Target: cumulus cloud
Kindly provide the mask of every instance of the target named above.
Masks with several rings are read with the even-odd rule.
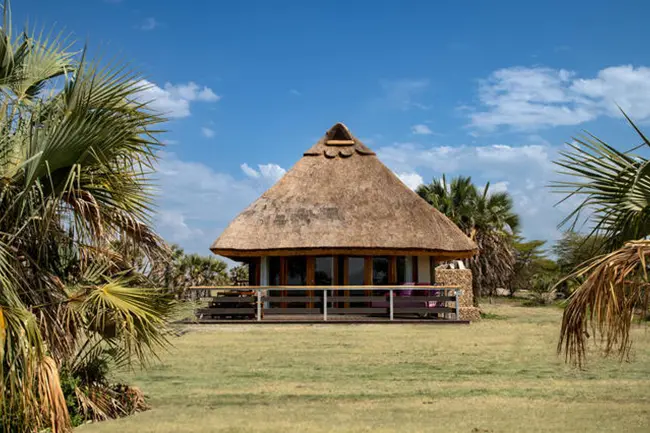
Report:
[[[415,173],[429,183],[433,177],[439,178],[445,173],[448,178],[459,175],[471,176],[475,184],[482,187],[490,181],[490,190],[494,192],[507,191],[512,195],[516,210],[522,217],[524,235],[530,238],[543,239],[554,239],[560,237],[557,225],[569,211],[576,201],[565,203],[558,207],[554,207],[561,197],[552,193],[548,188],[550,182],[558,178],[553,162],[560,148],[546,144],[532,144],[520,146],[512,146],[501,144],[493,144],[481,146],[424,146],[412,143],[397,143],[376,149],[379,158],[408,184],[402,173]]]
[[[646,120],[650,118],[650,68],[625,65],[606,68],[600,71],[592,78],[579,78],[575,72],[563,69],[514,67],[497,70],[479,83],[478,97],[480,104],[478,109],[470,110],[470,124],[477,128],[492,130],[500,126],[507,126],[519,129],[531,129],[567,125],[575,125],[596,119],[600,116],[620,116],[616,104],[637,120]]]
[[[202,127],[201,130],[202,135],[207,138],[211,138],[215,136],[215,132],[213,129],[206,127]]]
[[[180,243],[195,238],[199,238],[203,236],[203,231],[200,229],[190,227],[187,223],[183,214],[178,211],[170,210],[162,210],[158,213],[157,218],[158,230],[167,234],[166,240],[175,243]]]
[[[261,179],[272,182],[274,183],[282,177],[286,173],[285,169],[276,164],[258,164],[258,171],[249,166],[249,165],[245,163],[240,166],[243,172],[249,177],[255,179]]]
[[[424,183],[422,176],[414,172],[409,173],[397,173],[398,178],[412,190],[415,190],[419,186]]]
[[[253,178],[258,178],[260,177],[260,173],[254,169],[250,167],[247,163],[243,163],[240,167],[246,176]]]
[[[190,105],[194,102],[216,102],[221,99],[212,89],[206,86],[201,86],[193,82],[189,82],[184,84],[176,84],[166,83],[162,88],[153,83],[143,79],[140,84],[143,89],[137,94],[137,100],[141,102],[147,102],[149,107],[154,110],[158,111],[169,117],[176,118],[188,117],[190,114]]]
[[[259,164],[259,171],[252,169],[243,163],[242,170],[246,175],[238,177],[229,174],[216,171],[202,163],[182,160],[173,153],[163,152],[157,166],[157,174],[159,189],[157,204],[159,209],[155,223],[158,230],[165,239],[178,243],[189,252],[209,253],[208,249],[211,243],[225,228],[233,218],[267,189],[284,169],[274,164]],[[258,177],[251,176],[252,171],[258,173]]]
[[[430,135],[434,133],[431,130],[427,125],[423,124],[417,124],[412,126],[411,130],[413,134],[420,135]]]

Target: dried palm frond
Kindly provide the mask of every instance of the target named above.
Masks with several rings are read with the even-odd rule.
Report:
[[[599,335],[604,345],[605,353],[617,352],[623,358],[630,352],[630,332],[635,312],[648,312],[650,287],[647,270],[647,259],[650,254],[650,240],[627,242],[623,247],[611,253],[597,257],[583,265],[566,279],[583,278],[584,282],[570,297],[563,317],[560,340],[558,344],[558,352],[564,352],[567,358],[580,365],[584,363],[590,326],[594,335]]]
[[[69,431],[71,427],[70,420],[64,395],[59,380],[59,371],[53,359],[45,355],[41,360],[38,366],[37,375],[38,379],[38,393],[41,410],[44,417],[49,418],[49,425],[53,433]]]

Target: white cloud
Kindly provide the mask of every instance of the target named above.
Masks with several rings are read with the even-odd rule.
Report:
[[[502,181],[498,182],[490,183],[489,190],[489,192],[493,193],[506,192],[508,191],[508,187],[510,183],[511,182],[505,181]]]
[[[191,81],[185,84],[173,85],[167,83],[165,86],[165,90],[169,91],[173,95],[181,99],[184,99],[190,101],[218,102],[221,97],[214,93],[213,90],[206,86],[201,86]]]
[[[558,178],[552,161],[556,159],[559,148],[545,144],[532,144],[520,146],[513,146],[498,144],[479,146],[423,146],[412,143],[397,143],[391,146],[387,146],[376,149],[379,158],[401,178],[407,173],[414,173],[430,182],[433,177],[439,178],[445,173],[448,179],[458,175],[471,176],[474,183],[482,187],[489,181],[491,192],[507,191],[512,195],[515,205],[515,210],[521,215],[524,236],[537,239],[557,239],[560,233],[556,226],[568,213],[570,208],[575,202],[554,207],[562,197],[551,192],[548,187],[551,181]]]
[[[575,125],[590,121],[604,115],[613,116],[620,116],[615,104],[620,105],[629,115],[638,120],[650,119],[650,68],[625,65],[606,68],[598,72],[595,78],[579,78],[575,72],[562,69],[516,67],[497,70],[486,79],[480,81],[478,95],[481,106],[479,110],[470,113],[471,125],[478,128],[489,130],[502,126],[508,126],[520,129],[531,129],[567,125]]]
[[[180,243],[194,238],[199,238],[203,236],[203,231],[200,229],[191,228],[187,223],[183,214],[176,211],[171,211],[161,210],[157,216],[158,229],[167,234],[167,242]]]
[[[424,183],[422,176],[414,172],[409,173],[397,173],[398,178],[412,190],[415,190],[416,188]]]
[[[302,94],[298,90],[294,89],[290,89],[289,92],[292,95],[297,96],[301,96]]]
[[[161,24],[153,17],[148,17],[146,18],[145,18],[140,26],[140,29],[145,31],[149,31],[153,30]]]
[[[245,163],[240,166],[243,172],[249,177],[255,179],[262,179],[273,183],[280,179],[286,172],[285,169],[276,164],[258,164],[258,171],[249,166],[249,165]]]
[[[207,138],[211,138],[215,136],[215,132],[213,129],[206,127],[202,127],[201,130],[202,135]]]
[[[424,79],[400,79],[398,80],[385,80],[380,83],[383,92],[383,96],[379,102],[386,107],[405,111],[414,108],[427,109],[430,108],[417,101],[418,97],[428,89],[429,85],[429,81]]]
[[[260,173],[254,169],[250,167],[247,163],[244,163],[240,166],[245,175],[246,174],[249,177],[254,178],[258,178],[260,177]]]
[[[271,180],[275,182],[281,178],[286,172],[286,170],[276,164],[267,164],[265,165],[258,165],[263,178]]]
[[[578,93],[599,102],[602,109],[612,116],[621,116],[616,103],[628,114],[639,120],[645,120],[650,118],[650,67],[635,68],[629,64],[625,66],[609,67],[598,72],[597,77],[592,79],[578,79],[573,82],[572,89]]]
[[[259,177],[250,176],[244,167],[257,172],[243,163],[242,170],[248,175],[238,177],[215,171],[203,163],[184,161],[180,159],[173,153],[162,152],[157,168],[157,174],[159,187],[158,202],[159,211],[156,217],[156,227],[164,238],[170,241],[179,243],[186,251],[209,254],[209,246],[235,216],[270,187],[278,173],[283,172],[282,168],[274,164],[260,165]]]
[[[413,134],[420,135],[430,135],[434,133],[431,130],[427,125],[423,124],[417,124],[412,126],[411,130]]]
[[[142,79],[141,84],[143,88],[137,96],[137,100],[141,102],[149,102],[148,106],[152,109],[158,111],[171,118],[182,118],[190,115],[190,105],[194,102],[216,102],[220,100],[220,96],[214,93],[213,90],[206,86],[201,86],[193,82],[189,82],[184,84],[176,84],[166,83],[162,88],[151,82]]]

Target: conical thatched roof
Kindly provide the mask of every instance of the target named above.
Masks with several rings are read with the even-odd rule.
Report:
[[[459,258],[474,255],[477,246],[451,221],[427,203],[397,178],[394,173],[381,163],[372,151],[352,135],[343,124],[338,123],[331,128],[281,179],[234,219],[210,248],[214,253],[233,258],[267,255],[316,254],[358,254],[431,255],[443,258]]]

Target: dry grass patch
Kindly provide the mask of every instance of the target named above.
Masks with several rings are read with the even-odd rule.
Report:
[[[155,368],[126,378],[148,393],[153,410],[124,419],[84,426],[82,432],[361,432],[416,431],[475,432],[557,432],[594,431],[647,432],[650,419],[650,376],[650,342],[643,328],[633,330],[635,342],[630,363],[592,356],[584,371],[567,366],[555,353],[561,313],[557,308],[525,308],[510,304],[487,306],[487,312],[508,318],[504,320],[486,320],[469,326],[373,325],[346,325],[210,326],[194,327],[175,342],[175,348]]]

